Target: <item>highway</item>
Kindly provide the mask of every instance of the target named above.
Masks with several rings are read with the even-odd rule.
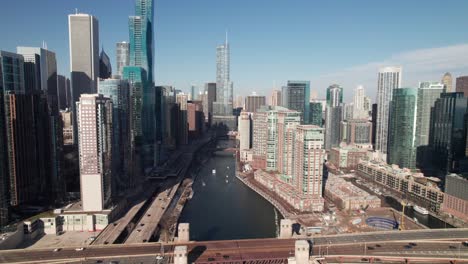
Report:
[[[312,254],[318,256],[324,256],[331,259],[345,256],[357,258],[422,258],[427,258],[445,261],[460,259],[468,262],[468,248],[459,241],[452,240],[468,240],[467,230],[448,229],[446,230],[429,230],[393,232],[395,235],[384,232],[380,235],[376,233],[370,234],[356,234],[352,236],[343,235],[314,238]],[[187,245],[189,250],[189,257],[193,263],[207,263],[216,260],[220,262],[229,260],[230,261],[270,259],[285,259],[294,254],[294,239],[259,239],[198,242],[162,244],[167,257],[171,255],[175,245]],[[81,251],[77,251],[73,248],[64,248],[57,252],[53,252],[53,248],[45,249],[34,249],[10,250],[2,251],[0,255],[0,263],[37,262],[49,262],[66,259],[70,262],[73,260],[80,261],[92,259],[96,260],[134,257],[153,256],[161,252],[161,243],[143,243],[141,244],[125,244],[98,246],[90,246]],[[414,238],[417,236],[427,237],[425,241]],[[444,239],[453,241],[442,241],[438,239]],[[335,237],[337,242],[332,242]],[[409,243],[415,243],[411,247]]]

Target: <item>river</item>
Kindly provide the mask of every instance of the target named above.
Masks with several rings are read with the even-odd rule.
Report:
[[[277,219],[281,216],[276,211],[273,206],[260,196],[245,185],[235,177],[235,159],[232,153],[221,151],[213,153],[206,162],[202,165],[196,176],[196,179],[193,185],[194,194],[191,200],[187,202],[183,211],[180,217],[179,222],[190,224],[190,239],[198,241],[217,240],[244,239],[253,238],[268,238],[276,236],[277,228]],[[227,140],[218,141],[218,146],[223,147],[232,147],[235,142]],[[214,168],[216,170],[216,174],[211,173]]]

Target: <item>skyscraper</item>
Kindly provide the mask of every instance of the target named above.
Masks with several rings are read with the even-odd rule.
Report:
[[[141,142],[142,132],[142,100],[143,92],[142,94],[144,84],[147,82],[147,76],[146,72],[143,68],[134,66],[125,66],[123,69],[123,79],[127,80],[130,85],[130,91],[131,101],[130,105],[131,109],[131,128],[132,140],[136,142]]]
[[[216,100],[216,83],[205,83],[205,92],[207,92],[207,93],[208,114],[210,115],[205,117],[208,118],[209,123],[211,126],[211,118],[213,114],[213,104]]]
[[[418,100],[418,89],[414,88],[398,88],[393,90],[390,112],[389,129],[388,136],[389,138],[387,159],[389,164],[396,164],[403,168],[414,169],[416,164],[416,149],[417,145],[416,138],[416,124]]]
[[[292,184],[293,180],[294,170],[294,155],[295,139],[296,127],[300,124],[301,116],[301,112],[292,110],[287,110],[285,109],[278,112],[277,129],[277,166],[276,171],[278,171],[280,175],[282,181]]]
[[[103,79],[107,79],[111,77],[112,75],[112,69],[110,59],[103,49],[102,48],[99,59],[99,77]]]
[[[216,60],[217,69],[216,78],[216,101],[214,104],[214,109],[215,115],[226,116],[232,115],[233,103],[233,85],[230,79],[230,52],[228,40],[226,34],[226,39],[224,44],[217,47]]]
[[[454,92],[453,89],[452,85],[453,81],[452,75],[448,72],[446,73],[445,73],[443,77],[441,82],[442,82],[445,88],[446,92]]]
[[[389,117],[389,113],[390,109],[389,106],[392,99],[394,89],[401,87],[401,67],[384,67],[379,70],[378,77],[377,103],[378,109],[377,113],[376,134],[376,142],[375,149],[383,154],[387,154],[388,135]]]
[[[435,103],[431,111],[431,118],[429,144],[431,150],[432,164],[435,168],[444,172],[449,172],[455,169],[459,160],[465,156],[465,145],[466,141],[465,136],[465,117],[467,110],[467,98],[460,92],[454,93],[442,93]]]
[[[245,111],[250,112],[256,112],[261,106],[265,106],[266,104],[266,98],[265,96],[255,95],[250,95],[246,97],[245,102]]]
[[[337,84],[333,84],[327,88],[327,101],[325,123],[325,149],[330,149],[339,145],[340,141],[340,124],[343,119],[342,100],[343,102],[343,88]]]
[[[113,138],[112,153],[112,169],[114,182],[113,183],[113,192],[118,193],[131,186],[131,180],[129,177],[131,173],[130,167],[131,153],[130,112],[130,88],[128,83],[126,80],[118,79],[103,79],[98,81],[98,92],[103,95],[103,96],[112,100],[112,134]]]
[[[282,95],[285,99],[286,107],[291,110],[295,110],[302,113],[301,118],[301,122],[304,124],[309,124],[310,120],[310,106],[309,102],[310,94],[310,81],[288,81],[287,86]]]
[[[323,118],[322,103],[320,102],[310,102],[310,123],[311,125],[315,125],[321,127],[323,126]]]
[[[142,67],[147,72],[148,76],[147,80],[150,84],[153,83],[153,58],[154,54],[153,33],[153,26],[154,14],[153,12],[154,0],[136,0],[135,9],[135,16],[130,16],[129,19],[130,45],[130,65]]]
[[[355,91],[354,100],[353,119],[367,119],[369,116],[369,108],[367,100],[368,99],[365,95],[364,87],[360,84],[356,89]]]
[[[250,149],[251,139],[251,124],[250,117],[248,112],[242,111],[239,117],[239,127],[238,132],[239,130],[239,148],[241,151]]]
[[[58,102],[58,106],[60,110],[64,110],[71,107],[71,96],[70,83],[69,79],[62,75],[58,75],[57,78],[57,84]]]
[[[419,85],[418,94],[417,113],[416,130],[417,140],[416,145],[419,146],[424,145],[428,145],[429,141],[431,111],[431,109],[434,105],[435,101],[440,97],[440,94],[444,92],[444,84],[437,82],[420,82]]]
[[[461,76],[457,78],[456,79],[456,92],[460,92],[464,93],[464,96],[467,97],[468,97],[468,76]]]
[[[73,14],[68,16],[69,28],[70,62],[70,75],[71,89],[73,97],[72,104],[72,109],[74,116],[74,136],[75,144],[77,144],[78,137],[76,133],[78,133],[76,121],[76,102],[78,102],[81,94],[88,93],[95,93],[97,90],[97,80],[99,76],[99,29],[98,20],[93,16],[86,14]]]
[[[111,162],[112,158],[112,131],[112,117],[113,113],[112,108],[112,102],[110,99],[98,94],[82,94],[77,105],[77,109],[79,136],[80,181],[81,185],[81,198],[83,211],[101,211],[106,208],[111,200],[112,192],[112,166]]]
[[[270,100],[270,105],[273,106],[281,106],[282,102],[281,95],[281,91],[279,90],[273,90]]]
[[[117,42],[116,45],[116,64],[117,70],[116,74],[119,76],[123,76],[123,68],[130,65],[130,46],[128,42],[122,41],[124,42]]]
[[[0,72],[2,75],[0,79],[1,83],[0,84],[1,91],[6,92],[10,91],[14,91],[20,93],[25,93],[24,68],[24,59],[22,55],[17,54],[0,50]]]

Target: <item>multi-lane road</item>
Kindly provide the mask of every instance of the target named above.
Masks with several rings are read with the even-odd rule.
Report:
[[[48,249],[22,250],[9,250],[0,252],[0,263],[36,262],[43,263],[48,263],[60,260],[77,261],[112,259],[119,258],[123,259],[147,256],[151,259],[162,252],[167,256],[171,256],[176,245],[187,245],[189,261],[199,263],[270,259],[286,259],[294,254],[294,239],[254,239],[250,240],[213,241],[205,242],[191,242],[183,244],[168,244],[152,243],[120,245],[90,246],[81,251],[77,251],[73,248],[64,248],[55,253],[53,248]],[[392,232],[365,234],[319,237],[314,238],[311,251],[312,255],[321,256],[332,258],[340,256],[345,256],[357,258],[369,258],[374,257],[378,259],[391,258],[412,258],[427,259],[429,264],[431,259],[442,261],[459,260],[468,261],[468,247],[464,246],[460,240],[468,239],[467,229],[450,229],[446,230],[432,230]]]

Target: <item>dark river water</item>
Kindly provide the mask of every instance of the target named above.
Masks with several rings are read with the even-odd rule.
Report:
[[[205,163],[201,165],[193,185],[194,194],[192,199],[187,202],[180,218],[179,222],[190,223],[190,239],[198,241],[238,239],[257,238],[268,238],[276,236],[277,223],[277,219],[281,217],[276,211],[273,206],[260,196],[245,185],[235,177],[235,159],[232,153],[221,151],[213,153]],[[233,142],[226,140],[218,141],[218,146],[223,147],[232,146]],[[211,173],[213,169],[217,170],[215,174]]]

